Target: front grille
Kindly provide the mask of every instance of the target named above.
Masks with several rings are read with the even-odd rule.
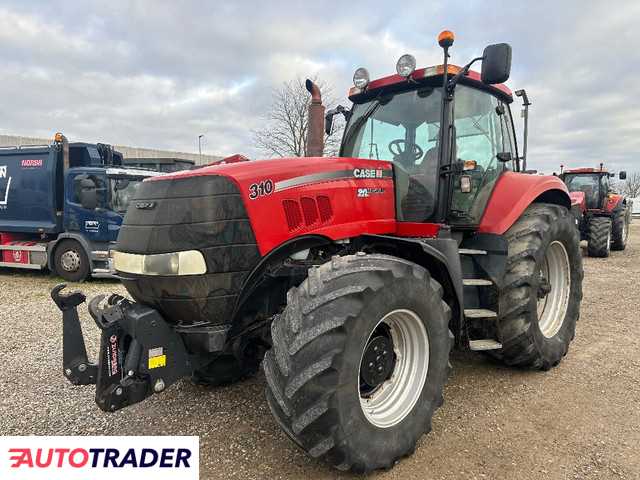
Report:
[[[124,285],[135,300],[159,310],[167,320],[177,324],[220,324],[230,322],[238,295],[245,278],[260,259],[254,234],[238,188],[231,180],[220,176],[205,175],[201,176],[142,182],[129,207],[119,234],[117,250],[129,253],[150,254],[197,250],[203,253],[207,266],[207,273],[203,275],[165,277],[122,274]]]

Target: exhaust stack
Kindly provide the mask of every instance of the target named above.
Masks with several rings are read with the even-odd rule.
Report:
[[[323,155],[324,145],[324,122],[325,108],[322,103],[320,88],[308,78],[305,83],[306,88],[311,95],[311,102],[308,108],[308,122],[306,148],[305,155],[309,157],[319,157]]]

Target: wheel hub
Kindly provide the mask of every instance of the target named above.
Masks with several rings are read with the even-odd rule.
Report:
[[[419,398],[426,380],[429,364],[429,338],[424,323],[415,312],[405,309],[398,309],[390,312],[381,319],[373,330],[363,349],[358,377],[360,402],[363,413],[369,422],[379,428],[389,428],[401,422],[412,410]]]
[[[556,335],[561,329],[568,308],[571,283],[570,267],[568,254],[563,244],[559,241],[553,241],[548,247],[540,269],[540,275],[537,293],[537,311],[540,330],[545,337],[550,338]]]
[[[538,299],[542,299],[546,297],[550,292],[552,288],[547,278],[541,275],[539,283],[538,292]]]
[[[395,355],[393,351],[393,341],[386,335],[381,334],[376,336],[370,340],[364,352],[361,363],[360,370],[361,381],[362,383],[361,389],[364,396],[369,395],[380,385],[390,377],[395,365]]]
[[[63,253],[60,258],[62,267],[65,271],[70,272],[74,272],[78,270],[80,266],[80,256],[75,250],[70,250]]]

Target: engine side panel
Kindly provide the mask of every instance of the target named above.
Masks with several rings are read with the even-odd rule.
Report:
[[[499,178],[495,186],[479,225],[478,232],[483,233],[504,234],[524,212],[528,206],[541,196],[545,196],[571,209],[571,201],[566,185],[558,178],[554,176],[543,176],[509,172],[505,172]]]

